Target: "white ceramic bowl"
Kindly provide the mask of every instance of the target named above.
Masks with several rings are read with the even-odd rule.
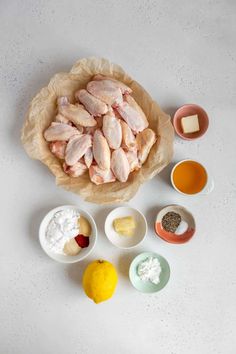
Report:
[[[190,159],[184,159],[175,164],[172,169],[170,179],[171,179],[171,183],[174,189],[181,194],[188,196],[203,195],[207,195],[213,191],[214,187],[214,181],[211,175],[210,177],[205,167],[199,161]],[[174,182],[174,178],[173,177],[175,169],[181,164],[187,161],[192,161],[198,164],[205,170],[207,177],[206,183],[202,190],[196,193],[188,194],[182,191],[177,188]]]
[[[48,213],[41,222],[39,230],[39,240],[42,248],[49,257],[59,262],[64,263],[73,263],[78,262],[82,260],[88,256],[92,251],[96,243],[97,237],[97,228],[95,222],[93,218],[90,214],[74,205],[63,205],[65,206],[60,206],[48,212]],[[69,209],[67,208],[71,208],[75,209],[83,216],[89,221],[92,230],[91,235],[89,238],[90,242],[88,247],[84,248],[80,251],[78,255],[74,256],[70,256],[61,254],[54,253],[49,249],[45,238],[45,234],[48,224],[52,218],[55,213],[62,210]]]
[[[118,207],[110,212],[107,217],[105,223],[105,232],[107,237],[112,244],[119,248],[124,249],[129,249],[134,247],[141,243],[144,239],[146,235],[147,231],[147,224],[145,216],[141,212],[136,209],[129,207]],[[114,219],[126,216],[131,216],[135,219],[136,225],[136,229],[133,236],[129,237],[120,235],[114,230],[113,223]]]

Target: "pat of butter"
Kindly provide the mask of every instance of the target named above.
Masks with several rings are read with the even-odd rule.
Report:
[[[197,115],[186,116],[188,117],[183,117],[181,120],[181,124],[183,131],[183,133],[192,133],[196,132],[200,130],[199,125],[198,115],[196,114]]]

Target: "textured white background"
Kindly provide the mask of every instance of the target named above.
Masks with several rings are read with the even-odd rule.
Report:
[[[0,268],[0,354],[141,354],[145,353],[176,354],[236,354],[236,275],[236,225],[235,221],[236,175],[235,161],[236,81],[236,4],[235,0],[169,1],[164,0],[154,1],[81,1],[31,0],[0,1],[0,108],[1,224]],[[130,203],[145,213],[149,224],[148,236],[143,244],[132,252],[122,252],[113,247],[104,236],[103,226],[105,217],[110,208],[85,203],[78,197],[55,186],[54,178],[43,165],[27,157],[20,143],[20,131],[28,104],[40,88],[47,84],[52,75],[60,71],[67,71],[77,59],[93,55],[102,56],[123,66],[126,71],[144,86],[163,108],[170,114],[183,103],[192,102],[202,105],[210,115],[210,129],[203,138],[194,142],[186,142],[176,138],[174,161],[187,157],[197,158],[208,167],[215,179],[216,188],[211,195],[189,198],[178,194],[169,185],[169,167],[158,176],[141,187],[137,195]],[[52,261],[41,250],[38,241],[38,227],[43,216],[51,207],[73,202],[92,213],[99,227],[99,239],[96,249],[89,259],[79,264],[66,266]],[[138,293],[130,284],[127,275],[130,262],[135,255],[145,250],[153,250],[165,256],[171,265],[171,278],[167,287],[159,293],[150,296]],[[155,237],[152,227],[157,210],[168,203],[178,203],[190,208],[197,220],[197,234],[187,245],[170,245]],[[86,298],[81,288],[81,275],[88,261],[101,256],[117,265],[119,273],[119,283],[115,296],[108,302],[96,305]]]

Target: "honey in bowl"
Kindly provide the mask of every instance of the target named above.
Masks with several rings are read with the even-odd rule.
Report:
[[[200,163],[191,160],[187,160],[180,163],[174,168],[172,176],[172,180],[175,187],[181,192],[187,194],[196,194],[202,191],[206,185],[207,181],[207,173],[204,167]]]

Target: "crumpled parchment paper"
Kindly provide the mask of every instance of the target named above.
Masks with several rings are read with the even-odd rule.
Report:
[[[83,59],[76,62],[69,73],[58,73],[51,79],[47,87],[44,87],[34,98],[31,102],[22,131],[21,139],[24,147],[27,153],[31,158],[39,160],[46,165],[56,177],[56,184],[70,191],[78,194],[87,201],[100,204],[122,202],[127,201],[133,197],[142,183],[152,178],[162,170],[172,160],[173,150],[174,131],[168,115],[163,112],[156,102],[154,102],[148,93],[119,66],[110,62],[105,59],[96,58],[92,57]],[[140,170],[131,173],[127,182],[123,183],[118,181],[97,186],[91,182],[87,173],[82,176],[75,178],[70,177],[64,173],[60,160],[53,156],[49,149],[48,145],[43,136],[43,132],[50,124],[54,118],[56,113],[56,100],[58,96],[65,95],[73,102],[74,97],[73,95],[76,90],[86,87],[87,82],[97,73],[111,76],[127,84],[133,91],[132,95],[143,110],[146,115],[149,122],[149,126],[156,132],[158,138],[151,150],[147,160]]]

